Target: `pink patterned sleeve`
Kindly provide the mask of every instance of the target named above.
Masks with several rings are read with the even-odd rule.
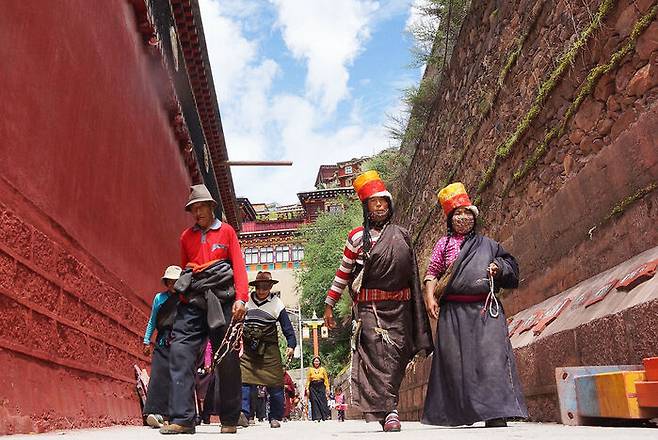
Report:
[[[438,276],[445,271],[445,264],[443,252],[446,242],[447,238],[445,236],[438,240],[432,252],[429,264],[425,276],[424,281],[428,281],[434,279]]]
[[[204,366],[206,367],[210,367],[212,363],[212,347],[210,342],[208,342],[206,346],[204,358]]]

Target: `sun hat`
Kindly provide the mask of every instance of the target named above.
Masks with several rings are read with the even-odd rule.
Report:
[[[199,202],[212,202],[216,206],[219,204],[214,200],[207,187],[203,184],[199,184],[191,186],[190,193],[187,204],[185,206],[185,210],[189,211],[192,204]]]

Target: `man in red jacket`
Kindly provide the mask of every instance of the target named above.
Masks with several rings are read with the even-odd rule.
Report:
[[[218,205],[204,185],[194,185],[185,209],[191,213],[195,221],[195,225],[185,230],[180,237],[181,247],[181,267],[198,266],[218,260],[226,260],[232,264],[235,299],[221,304],[227,324],[232,319],[243,321],[246,312],[245,305],[248,298],[248,279],[245,265],[235,229],[215,217],[214,210]],[[222,326],[216,331],[210,331],[207,322],[207,311],[189,303],[183,295],[178,306],[176,319],[173,327],[170,357],[170,372],[172,380],[170,391],[169,406],[170,422],[161,428],[160,433],[166,434],[195,433],[194,371],[197,357],[209,337],[215,351],[222,341],[228,325]],[[222,424],[221,433],[236,433],[241,406],[241,373],[238,355],[235,351],[231,351],[216,368],[215,379],[219,395],[219,414]]]

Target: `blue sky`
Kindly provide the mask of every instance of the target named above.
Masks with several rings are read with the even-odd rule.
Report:
[[[294,166],[284,168],[232,168],[237,196],[247,196],[253,202],[293,203],[297,200],[296,193],[312,189],[319,165],[373,154],[391,145],[385,130],[386,115],[400,113],[400,89],[418,82],[421,70],[409,68],[411,39],[405,32],[409,23],[418,18],[412,3],[423,0],[200,0],[203,22],[229,155],[231,160],[293,160]]]

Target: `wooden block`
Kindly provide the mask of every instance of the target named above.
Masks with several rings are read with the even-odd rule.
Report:
[[[658,357],[652,357],[650,358],[645,358],[643,361],[644,368],[646,372],[646,381],[658,381]]]
[[[635,384],[637,392],[637,397],[639,406],[645,408],[658,408],[658,381],[645,381],[643,382],[636,382]]]
[[[646,380],[644,371],[618,371],[620,372],[604,373],[589,376],[577,377],[575,381],[579,416],[633,419],[642,419],[655,417],[650,409],[647,411],[639,407],[635,383]]]
[[[583,376],[589,376],[605,372],[641,370],[643,366],[637,365],[622,365],[620,366],[593,366],[571,367],[560,367],[556,368],[555,372],[559,404],[560,408],[561,422],[565,425],[575,426],[584,424],[578,412],[578,405],[576,397],[575,378]]]

